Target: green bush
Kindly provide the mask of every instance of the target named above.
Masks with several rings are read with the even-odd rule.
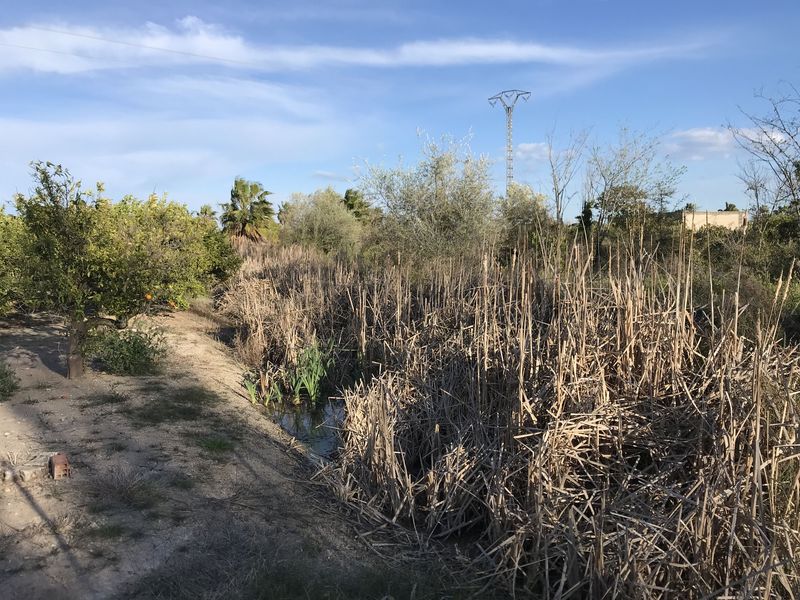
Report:
[[[331,187],[323,190],[319,190],[310,195],[294,194],[290,203],[283,206],[279,215],[282,224],[281,239],[285,244],[298,244],[303,246],[316,248],[328,254],[338,254],[353,257],[360,249],[362,234],[362,226],[355,214],[348,209],[339,195]]]
[[[208,230],[204,237],[203,241],[208,260],[208,265],[206,269],[208,284],[212,286],[225,281],[237,272],[242,262],[241,258],[232,246],[229,236],[217,228],[212,221],[208,226]]]
[[[20,265],[24,263],[20,260],[20,245],[23,234],[23,224],[19,218],[4,213],[0,207],[0,316],[11,309],[15,301],[19,299],[20,291]]]
[[[533,191],[529,186],[512,183],[508,195],[500,200],[498,208],[498,224],[499,246],[502,254],[510,254],[516,247],[529,247],[537,245],[541,240],[549,225],[549,219],[545,203],[547,199],[542,195]]]
[[[466,144],[446,139],[442,144],[428,142],[423,149],[423,158],[415,167],[407,168],[401,164],[398,168],[371,167],[362,179],[361,185],[366,197],[376,205],[384,208],[383,215],[368,242],[367,254],[374,258],[402,256],[413,262],[424,263],[437,260],[478,256],[492,229],[492,214],[496,205],[487,159],[473,156]]]
[[[8,399],[18,390],[19,383],[12,369],[7,364],[4,360],[0,360],[0,402]]]
[[[130,330],[105,330],[97,331],[89,337],[85,346],[85,351],[88,356],[100,362],[103,369],[110,373],[118,375],[142,375],[155,374],[161,371],[162,364],[166,354],[166,344],[162,333],[156,329],[148,330],[128,329]]]

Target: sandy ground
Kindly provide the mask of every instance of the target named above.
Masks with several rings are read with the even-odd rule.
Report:
[[[157,318],[165,330],[170,351],[166,373],[153,377],[118,377],[93,371],[77,382],[63,379],[64,330],[44,319],[0,323],[0,352],[20,378],[20,390],[0,407],[0,472],[44,464],[51,452],[66,452],[73,465],[73,478],[55,481],[44,476],[29,481],[7,480],[0,482],[0,599],[120,598],[347,597],[340,583],[360,578],[373,555],[324,486],[311,480],[313,468],[292,446],[291,439],[242,396],[242,369],[226,346],[214,338],[215,323],[191,311]]]

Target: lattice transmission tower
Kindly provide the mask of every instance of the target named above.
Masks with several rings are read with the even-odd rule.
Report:
[[[491,106],[501,104],[505,110],[506,116],[507,137],[506,152],[506,198],[508,196],[513,178],[513,113],[515,105],[520,98],[526,101],[530,98],[531,92],[520,90],[505,90],[488,99]]]

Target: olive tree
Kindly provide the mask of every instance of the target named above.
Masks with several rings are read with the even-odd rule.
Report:
[[[486,158],[473,156],[465,145],[445,140],[443,144],[428,142],[423,149],[423,158],[416,166],[409,168],[401,166],[395,168],[371,167],[361,180],[361,188],[367,197],[384,211],[378,229],[377,242],[385,254],[400,253],[413,260],[425,260],[437,258],[454,258],[475,255],[492,229],[492,213],[496,205],[489,174],[489,164]]]
[[[512,182],[507,195],[500,200],[498,209],[499,240],[501,248],[508,251],[520,246],[529,246],[544,240],[544,234],[549,225],[550,218],[547,213],[546,202],[546,197],[542,194],[536,192],[529,186]]]

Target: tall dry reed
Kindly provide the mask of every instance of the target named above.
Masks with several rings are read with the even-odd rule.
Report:
[[[747,304],[734,293],[699,311],[693,301],[693,283],[703,279],[680,251],[668,267],[624,251],[601,273],[592,272],[592,259],[577,245],[558,267],[518,257],[502,268],[488,255],[479,268],[448,264],[410,273],[397,266],[362,272],[294,250],[251,258],[223,304],[242,324],[241,348],[261,366],[281,364],[312,338],[332,339],[362,367],[363,379],[343,391],[346,413],[336,471],[349,499],[416,530],[420,537],[467,540],[475,563],[489,584],[504,583],[513,595],[552,598],[613,598],[798,597],[800,589],[795,556],[800,549],[800,448],[798,444],[800,353],[778,339],[778,320],[787,285],[779,285],[772,311],[760,316],[753,339],[743,337],[737,324]]]

